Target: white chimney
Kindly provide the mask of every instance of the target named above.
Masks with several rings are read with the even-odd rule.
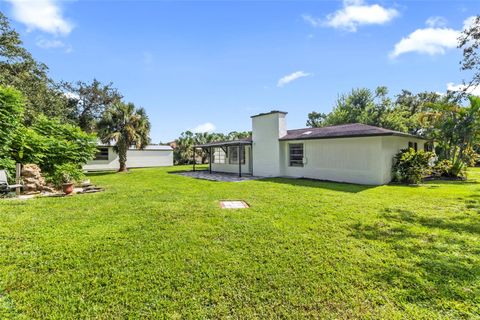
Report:
[[[280,144],[279,139],[287,134],[286,119],[286,112],[278,111],[273,111],[252,116],[252,146],[253,168],[253,175],[258,176],[273,177],[281,175],[280,168]]]

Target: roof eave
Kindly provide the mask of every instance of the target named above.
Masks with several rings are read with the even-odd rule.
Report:
[[[228,146],[247,145],[251,145],[252,143],[252,141],[227,141],[225,142],[217,142],[205,144],[197,145],[192,146],[195,148],[216,147]]]
[[[343,138],[349,138],[368,137],[389,136],[398,136],[411,138],[425,140],[430,140],[423,137],[408,134],[389,132],[385,132],[387,133],[366,134],[356,135],[347,135],[335,136],[313,137],[307,137],[285,138],[279,138],[280,141],[285,141],[306,140],[334,139]]]

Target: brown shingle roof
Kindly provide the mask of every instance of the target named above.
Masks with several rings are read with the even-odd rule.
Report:
[[[356,137],[379,136],[387,136],[391,135],[396,136],[401,136],[424,139],[420,137],[401,132],[373,126],[357,123],[347,124],[316,128],[307,128],[291,130],[288,130],[286,135],[280,138],[280,140],[295,140],[318,139],[339,138]]]

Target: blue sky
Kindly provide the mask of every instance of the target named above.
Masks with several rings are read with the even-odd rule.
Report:
[[[456,37],[468,18],[480,13],[480,1],[366,1],[357,0],[335,1],[214,1],[210,2],[140,1],[103,1],[5,0],[0,2],[0,10],[8,16],[35,58],[47,64],[54,79],[72,81],[98,79],[103,82],[112,81],[128,100],[146,108],[152,124],[152,141],[156,143],[175,139],[182,131],[198,128],[225,132],[250,129],[250,115],[278,108],[288,112],[287,124],[290,129],[304,127],[309,111],[329,112],[339,94],[360,87],[388,86],[392,95],[405,88],[415,92],[427,90],[442,92],[457,88],[468,75],[459,70],[461,51],[455,48]]]

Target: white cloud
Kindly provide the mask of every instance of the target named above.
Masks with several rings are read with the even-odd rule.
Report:
[[[64,42],[58,39],[49,39],[42,37],[38,37],[36,40],[36,45],[41,48],[44,49],[63,49],[67,53],[71,53],[73,50],[72,46],[64,43]]]
[[[57,39],[50,40],[48,39],[42,38],[38,38],[36,42],[36,45],[41,48],[47,49],[54,48],[60,48],[65,47],[65,44],[61,41]]]
[[[213,124],[209,122],[208,122],[201,124],[190,130],[195,133],[213,132],[216,128],[217,127]]]
[[[439,16],[434,16],[436,17],[431,17],[426,20],[426,25],[431,28],[439,27],[443,27],[446,26],[447,22],[448,21],[444,18]]]
[[[480,86],[473,86],[467,87],[467,85],[461,84],[448,83],[447,86],[447,91],[456,92],[465,92],[468,94],[474,95],[476,96],[480,96]]]
[[[392,8],[386,8],[377,4],[368,5],[362,0],[343,0],[343,8],[328,15],[325,20],[324,20],[307,15],[302,16],[305,21],[306,22],[315,27],[324,26],[342,29],[352,32],[356,32],[359,26],[364,25],[381,25],[390,21],[399,14],[397,10]]]
[[[462,30],[456,30],[451,28],[439,27],[440,23],[439,17],[428,18],[426,23],[429,27],[416,30],[406,37],[402,38],[399,42],[395,44],[394,50],[390,54],[390,58],[395,58],[402,54],[412,52],[431,55],[444,54],[449,49],[457,48],[458,42],[458,38]],[[463,29],[473,22],[474,17],[469,17],[464,22]]]
[[[391,58],[395,58],[402,54],[410,52],[417,52],[417,53],[433,55],[438,54],[444,54],[447,49],[456,48],[458,41],[459,31],[448,28],[427,28],[416,30],[406,37],[400,40],[395,46],[393,51],[390,55]]]
[[[61,8],[59,6],[57,0],[6,0],[13,5],[12,12],[13,18],[18,21],[25,24],[29,31],[36,29],[46,32],[58,35],[58,34],[65,35],[69,34],[73,30],[73,25],[63,17]]]
[[[77,93],[71,92],[64,92],[64,95],[69,99],[79,99],[80,97]]]
[[[290,74],[286,75],[278,80],[277,85],[277,87],[282,87],[291,82],[304,77],[310,76],[312,75],[311,73],[307,73],[303,71],[297,71]]]
[[[463,29],[466,30],[466,29],[470,28],[477,18],[477,16],[471,16],[464,20],[464,22]]]
[[[322,26],[322,20],[318,18],[313,17],[310,15],[305,15],[307,14],[303,15],[302,16],[303,20],[307,23],[314,27],[318,27]]]

